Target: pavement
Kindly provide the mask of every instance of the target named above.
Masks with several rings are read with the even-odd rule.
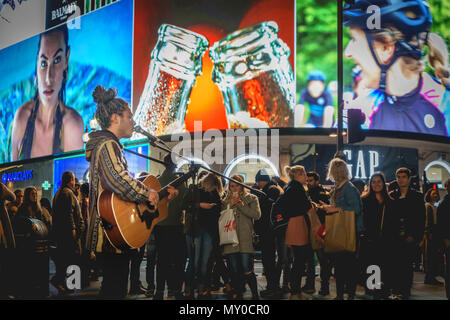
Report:
[[[444,285],[430,285],[424,284],[425,273],[415,271],[410,300],[447,300]],[[81,290],[76,290],[71,294],[58,295],[58,291],[49,283],[49,299],[54,300],[93,300],[97,299],[101,284],[101,277],[96,281],[91,281],[89,286]],[[322,296],[317,293],[320,288],[320,279],[317,275],[315,284],[316,292],[313,294],[302,293],[302,300],[333,300],[336,295],[336,288],[333,276],[330,281],[330,295]],[[260,291],[266,289],[266,283],[265,278],[262,273],[262,264],[260,260],[255,260],[255,273],[257,277],[258,289]],[[358,285],[355,300],[373,300],[373,298],[364,294],[364,289]],[[217,291],[211,292],[211,300],[227,300],[222,288]],[[152,300],[153,298],[142,295],[129,295],[124,300]],[[145,274],[146,262],[145,258],[140,267],[141,275],[140,279],[145,286]],[[243,296],[244,300],[251,300],[251,293],[248,287]],[[50,263],[50,277],[55,273],[55,267],[51,260]],[[286,293],[279,300],[289,300],[290,293]],[[174,300],[174,297],[167,297],[167,288],[164,296],[164,300]],[[443,277],[437,277],[441,282],[444,283]],[[316,274],[319,274],[319,267],[317,267]],[[302,284],[305,284],[305,278],[303,278]]]

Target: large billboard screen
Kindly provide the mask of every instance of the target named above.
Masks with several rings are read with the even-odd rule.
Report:
[[[106,7],[80,17],[76,23],[70,22],[13,45],[0,51],[0,73],[7,76],[0,77],[0,152],[0,163],[83,149],[82,135],[96,109],[92,94],[95,87],[99,84],[109,87],[116,87],[122,98],[131,103],[133,8],[133,2],[129,0],[122,0]]]
[[[55,159],[53,162],[53,196],[61,185],[62,174],[66,171],[72,171],[75,177],[82,183],[89,181],[89,162],[86,160],[85,155],[78,155],[74,156],[66,157]],[[145,157],[149,155],[149,144],[144,144],[131,147],[125,147],[125,149],[143,155],[144,157],[137,156],[136,154],[126,152],[124,153],[128,166],[128,170],[133,177],[138,176],[140,173],[149,171],[149,161]]]
[[[253,127],[291,127],[293,122],[293,112],[295,101],[294,53],[295,47],[295,0],[226,0],[158,1],[135,0],[133,83],[133,104],[136,122],[153,134],[160,135],[186,131]],[[202,127],[193,127],[197,120]]]
[[[65,12],[58,1],[48,0],[46,15],[36,20],[48,19],[38,24],[36,35],[23,41],[24,36],[33,34],[32,29],[17,37],[19,42],[0,50],[0,73],[4,76],[0,78],[0,163],[83,149],[82,135],[97,109],[91,94],[97,85],[117,89],[118,95],[130,103],[136,123],[154,135],[160,135],[217,129],[254,128],[331,128],[337,126],[337,3],[333,0],[189,0],[165,0],[75,1],[83,6],[80,17],[67,23],[67,37],[59,24],[59,15]],[[448,49],[449,34],[447,13],[450,8],[450,0],[408,1],[408,7],[399,11],[400,22],[425,21],[423,25],[410,30],[398,21],[389,21],[382,7],[362,8],[371,1],[355,1],[357,6],[344,9],[344,123],[347,109],[361,109],[366,118],[363,128],[448,136],[450,124],[450,92],[443,84],[449,86]],[[1,10],[12,21],[9,5],[4,5]],[[40,34],[43,25],[54,28]],[[17,13],[32,10],[22,5]]]
[[[448,57],[448,46],[450,35],[448,20],[449,0],[410,1],[400,6],[393,2],[385,1],[357,1],[352,5],[344,6],[343,72],[344,76],[344,117],[347,109],[361,109],[366,118],[363,128],[448,136],[450,128],[450,103]],[[295,111],[296,127],[336,127],[337,106],[337,2],[333,0],[297,0],[297,66],[296,70],[297,86],[297,102]]]

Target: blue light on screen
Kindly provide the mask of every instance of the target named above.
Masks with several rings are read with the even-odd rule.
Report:
[[[88,178],[89,162],[85,158],[85,154],[57,159],[54,160],[53,170],[53,196],[61,185],[61,176],[66,171],[70,171],[74,172],[75,177],[84,182],[87,182]],[[127,152],[124,153],[128,165],[128,169],[132,176],[144,171],[149,172],[149,160]],[[125,148],[127,149],[141,154],[147,156],[149,155],[149,148],[148,144],[144,144]]]

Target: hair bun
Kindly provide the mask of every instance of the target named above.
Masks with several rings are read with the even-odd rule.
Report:
[[[98,104],[102,103],[105,104],[112,100],[116,97],[117,93],[116,89],[111,88],[107,91],[103,86],[99,85],[95,88],[95,89],[93,93],[94,102]]]

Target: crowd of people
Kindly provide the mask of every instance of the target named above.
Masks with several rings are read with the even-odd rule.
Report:
[[[363,189],[357,189],[350,180],[346,161],[336,157],[329,164],[327,179],[335,184],[330,189],[320,186],[320,176],[314,171],[307,172],[303,166],[285,167],[288,184],[278,177],[271,177],[264,168],[259,170],[255,178],[256,183],[247,189],[241,174],[231,177],[234,181],[228,182],[212,173],[201,171],[195,180],[178,188],[179,196],[169,202],[167,218],[157,224],[146,244],[140,248],[130,250],[124,257],[124,263],[130,265],[126,275],[127,293],[131,295],[143,294],[156,300],[164,299],[167,284],[167,294],[178,299],[210,299],[212,291],[222,290],[228,299],[242,300],[248,285],[252,298],[279,299],[290,293],[290,299],[304,299],[303,293],[316,293],[316,267],[320,265],[320,287],[317,292],[321,296],[330,295],[330,277],[336,280],[336,299],[354,299],[358,284],[365,289],[365,294],[377,299],[406,299],[410,297],[415,267],[420,267],[416,257],[421,253],[426,285],[443,285],[437,278],[440,274],[445,278],[449,297],[448,274],[449,238],[449,194],[441,200],[437,189],[429,189],[424,195],[411,187],[411,171],[400,167],[396,172],[396,180],[388,185],[382,172],[374,173]],[[63,295],[71,291],[66,287],[66,268],[73,264],[81,266],[83,289],[106,272],[97,261],[105,257],[87,249],[86,238],[89,221],[89,183],[80,185],[72,172],[63,172],[61,185],[51,202],[44,198],[38,201],[36,188],[32,187],[14,191],[15,201],[3,201],[13,228],[21,218],[39,219],[48,229],[48,238],[56,249],[50,255],[56,266],[56,272],[49,282]],[[238,243],[220,245],[219,219],[223,210],[233,210]],[[255,254],[260,251],[267,286],[259,292],[254,268]],[[171,158],[166,156],[166,170],[158,177],[163,186],[179,175]],[[370,285],[368,266],[378,266],[382,273],[375,284]],[[14,296],[16,290],[11,280],[1,293]],[[145,255],[147,260],[145,281],[140,276],[140,267]],[[277,223],[273,213],[280,210],[286,223]],[[336,226],[350,216],[345,228],[338,232]],[[446,192],[450,194],[450,178],[445,183]],[[1,268],[2,280],[7,278],[3,272],[8,268]]]

